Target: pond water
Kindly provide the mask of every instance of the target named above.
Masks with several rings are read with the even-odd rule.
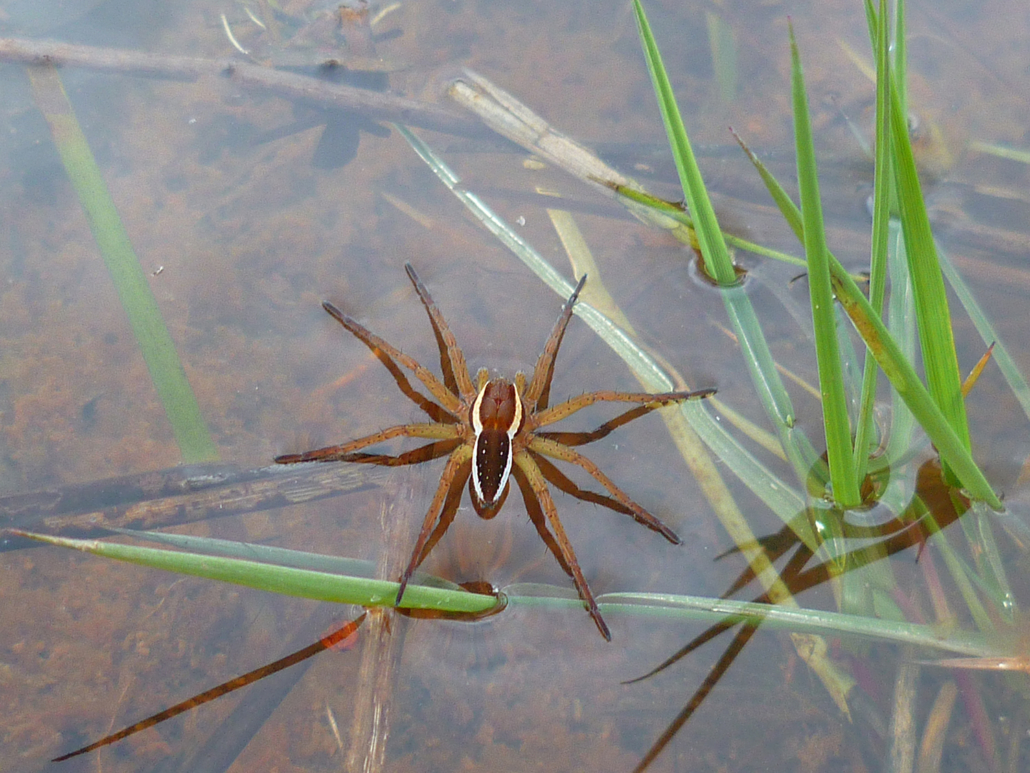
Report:
[[[308,644],[358,612],[152,570],[47,547],[0,552],[0,770],[358,770],[354,716],[380,701],[386,771],[632,771],[724,653],[726,636],[648,680],[627,686],[703,631],[706,624],[610,613],[613,642],[603,641],[587,614],[518,605],[479,622],[393,618],[345,651],[324,653],[292,673],[282,690],[227,697],[91,754],[53,765],[48,760]],[[178,351],[221,461],[243,470],[267,466],[275,456],[344,441],[420,417],[372,354],[319,308],[326,298],[429,368],[439,368],[432,330],[402,268],[411,261],[435,297],[473,369],[531,370],[563,302],[464,211],[394,129],[210,74],[191,81],[66,66],[60,76]],[[173,469],[183,458],[22,64],[0,64],[0,497]],[[858,1],[729,3],[648,2],[646,6],[720,215],[734,233],[796,255],[802,253],[726,129],[732,125],[787,180],[794,179],[787,18],[796,25],[813,113],[832,249],[849,268],[868,260],[871,166],[864,154],[874,99],[864,10]],[[630,7],[626,2],[505,3],[415,0],[371,7],[371,33],[357,34],[331,77],[452,108],[441,86],[460,66],[476,70],[664,197],[680,197]],[[984,149],[1027,147],[1030,10],[1015,0],[918,3],[910,8],[911,109],[918,116],[928,200],[943,248],[968,280],[1022,373],[1030,373],[1026,323],[1029,166]],[[751,421],[765,422],[718,293],[696,277],[690,251],[583,184],[485,131],[475,138],[418,130],[464,180],[570,281],[573,272],[546,210],[569,209],[585,236],[607,287],[648,349]],[[889,644],[830,639],[831,655],[857,678],[851,723],[804,664],[787,633],[761,630],[649,770],[871,770],[885,758],[897,664],[936,655]],[[622,515],[559,493],[557,507],[594,592],[647,591],[719,597],[744,568],[726,535],[660,419],[651,415],[588,447],[589,457],[635,500],[676,529],[685,544],[676,547]],[[293,22],[261,5],[108,1],[30,15],[19,3],[0,10],[1,33],[163,54],[245,61],[271,62],[314,76],[306,45],[281,46]],[[378,561],[396,544],[405,561],[443,467],[439,462],[376,473],[350,494],[181,525],[176,531]],[[465,496],[454,523],[422,568],[460,582],[545,583],[574,591],[513,493],[498,518],[481,522]],[[941,770],[1024,770],[1030,714],[1018,683],[996,673],[955,676],[962,697],[945,738]],[[977,458],[1019,519],[1027,419],[996,368],[989,368],[968,400]],[[779,362],[813,384],[817,377],[808,333],[794,321],[809,299],[800,269],[744,255],[750,294]],[[595,389],[639,390],[630,372],[581,320],[573,319],[557,361],[552,401]],[[241,714],[272,711],[239,755],[188,756],[244,723]],[[743,483],[721,470],[757,535],[782,526]],[[916,719],[922,724],[950,671],[928,668],[918,680]],[[1011,576],[1026,576],[1022,532],[995,531]],[[955,332],[963,370],[971,367],[985,347],[961,312]],[[821,439],[817,401],[791,381],[800,427]],[[912,549],[896,558],[897,583],[926,581]],[[362,673],[362,646],[383,649],[379,683]],[[834,593],[826,586],[802,595],[804,605],[834,608]],[[590,409],[571,428],[588,430],[618,412]],[[753,446],[768,467],[790,480],[789,465]],[[19,524],[47,528],[21,511]],[[382,71],[351,73],[374,60]]]

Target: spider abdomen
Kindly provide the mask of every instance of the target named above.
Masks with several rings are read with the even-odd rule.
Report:
[[[499,508],[507,487],[512,463],[511,442],[523,425],[522,400],[515,385],[503,379],[491,379],[484,383],[470,410],[470,422],[475,433],[470,491],[477,511],[482,517],[491,517]]]
[[[507,482],[511,468],[511,440],[504,431],[493,429],[484,429],[476,438],[474,454],[473,489],[480,504],[488,508],[496,503]]]

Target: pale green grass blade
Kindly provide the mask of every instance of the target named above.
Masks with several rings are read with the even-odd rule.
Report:
[[[15,533],[50,544],[158,569],[225,582],[266,591],[316,600],[370,606],[393,606],[399,587],[399,583],[280,566],[238,559],[90,540],[69,539],[19,531]],[[493,608],[498,602],[494,597],[465,591],[409,585],[402,600],[401,607],[471,613],[479,613]]]
[[[816,162],[801,62],[792,26],[790,24],[790,42],[792,66],[792,88],[798,175],[811,304],[829,470],[834,500],[844,508],[860,505],[858,482],[855,477],[851,432],[837,332],[835,306],[831,284]]]
[[[969,145],[969,150],[991,155],[996,157],[1019,162],[1025,164],[1030,164],[1030,150],[1017,148],[974,140]]]
[[[737,42],[733,29],[718,12],[707,10],[705,15],[713,68],[718,89],[720,102],[731,104],[736,97],[738,83]]]
[[[1005,344],[975,297],[971,289],[947,255],[938,245],[938,255],[942,269],[949,284],[987,347],[993,342],[995,346],[992,357],[1026,415],[1030,418],[1030,387]]]
[[[605,616],[621,614],[659,619],[749,622],[776,629],[835,635],[854,635],[976,657],[1003,656],[1008,654],[990,638],[977,633],[958,631],[943,632],[939,627],[817,610],[740,601],[673,594],[616,592],[597,596],[598,605]],[[565,609],[582,608],[582,602],[565,594],[560,588],[548,593],[547,587],[533,586],[523,591],[519,584],[502,589],[511,606]]]
[[[890,294],[888,300],[887,320],[888,328],[898,343],[901,354],[908,362],[915,362],[917,343],[914,305],[909,274],[904,253],[905,248],[899,221],[891,218],[888,223],[888,247],[894,245],[893,253],[888,255],[887,271],[889,278]],[[886,451],[883,458],[885,464],[892,465],[911,452],[916,423],[913,415],[897,390],[891,390],[891,424]]]
[[[154,385],[170,423],[184,463],[189,464],[217,460],[218,454],[156,301],[98,167],[65,93],[56,69],[49,65],[27,67],[37,100],[48,122],[65,169],[78,197],[147,366]]]

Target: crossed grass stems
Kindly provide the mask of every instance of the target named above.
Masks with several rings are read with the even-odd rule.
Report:
[[[393,377],[402,393],[430,417],[430,422],[400,424],[342,444],[275,458],[278,464],[343,461],[391,466],[413,465],[448,456],[440,481],[426,514],[408,564],[401,577],[396,603],[400,603],[410,577],[436,544],[455,517],[467,481],[476,512],[486,520],[497,514],[509,491],[508,470],[515,479],[536,529],[565,572],[570,575],[596,626],[607,641],[611,636],[560,520],[547,482],[575,497],[630,516],[676,545],[681,541],[671,529],[627,496],[597,465],[574,448],[604,438],[615,429],[662,406],[715,394],[715,389],[658,393],[596,391],[580,394],[554,406],[548,405],[556,355],[587,276],[583,276],[563,307],[528,382],[520,371],[512,382],[490,377],[487,368],[480,369],[474,386],[465,357],[431,295],[409,263],[404,268],[429,316],[438,347],[443,380],[326,301],[323,308],[376,355]],[[540,431],[599,401],[639,404],[589,432]],[[509,390],[514,385],[514,418],[498,427],[488,426],[480,410],[486,390]],[[607,495],[579,488],[549,460],[568,462],[581,468],[603,486]],[[367,453],[360,450],[399,437],[426,439],[432,442],[396,455]],[[495,495],[484,501],[480,487],[486,467],[502,470]],[[499,431],[509,439],[495,452],[503,456],[484,459],[484,454],[495,455],[493,444],[477,443],[484,431]],[[400,366],[410,370],[432,396],[432,400],[413,388]]]

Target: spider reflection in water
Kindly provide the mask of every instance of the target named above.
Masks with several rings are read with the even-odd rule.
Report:
[[[466,480],[475,510],[484,520],[495,516],[508,494],[510,476],[515,478],[534,524],[563,569],[570,575],[595,624],[607,641],[612,639],[562,525],[548,487],[548,481],[576,497],[628,515],[678,545],[680,540],[672,530],[637,504],[574,447],[599,440],[618,427],[661,406],[714,394],[714,389],[653,394],[612,391],[587,392],[550,407],[548,403],[555,358],[586,276],[582,277],[560,314],[529,381],[521,371],[512,381],[492,377],[481,368],[474,385],[463,354],[434,301],[410,264],[404,266],[429,316],[439,348],[443,380],[326,301],[323,308],[370,349],[390,371],[402,392],[429,416],[430,422],[401,424],[343,444],[275,458],[277,463],[344,461],[392,466],[418,464],[448,455],[438,488],[426,515],[407,566],[401,577],[396,601],[399,605],[410,577],[454,518]],[[590,432],[540,431],[596,402],[636,403],[635,407]],[[560,460],[579,466],[606,489],[608,496],[580,489],[548,460]],[[394,456],[361,452],[365,448],[396,437],[424,438],[433,442]],[[410,370],[432,396],[432,401],[413,388],[399,366]]]

